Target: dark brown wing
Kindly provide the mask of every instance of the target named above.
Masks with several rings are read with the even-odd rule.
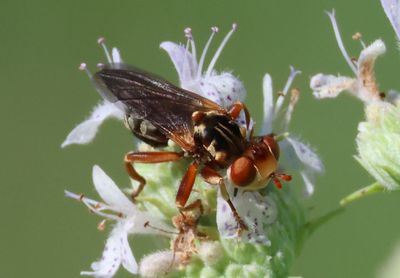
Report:
[[[95,74],[94,78],[97,88],[104,97],[113,102],[118,102],[122,103],[127,114],[134,118],[147,120],[157,128],[167,137],[174,141],[186,150],[191,150],[194,145],[192,118],[192,113],[196,111],[201,111],[205,112],[215,110],[225,113],[227,112],[219,105],[195,93],[180,88],[161,78],[137,69],[124,65],[114,65],[116,64],[104,68]]]

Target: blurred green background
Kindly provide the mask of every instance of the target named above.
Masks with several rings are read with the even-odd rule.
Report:
[[[308,87],[309,77],[318,72],[351,74],[337,47],[328,18],[322,11],[334,8],[349,51],[355,56],[359,54],[360,45],[349,38],[355,32],[360,30],[366,43],[382,37],[388,46],[388,53],[378,61],[377,72],[382,89],[399,88],[398,76],[400,61],[393,31],[380,6],[379,1],[352,0],[262,1],[60,1],[20,1],[2,0],[0,6],[0,61],[1,99],[0,103],[1,135],[1,180],[0,277],[77,277],[80,270],[88,270],[91,262],[100,256],[106,234],[97,231],[96,226],[100,219],[90,214],[79,204],[63,197],[63,190],[67,189],[96,197],[91,181],[92,164],[98,164],[123,187],[129,183],[121,162],[124,153],[134,147],[132,138],[119,122],[107,122],[94,142],[87,146],[74,146],[61,150],[60,144],[72,128],[86,117],[99,98],[86,76],[77,69],[80,62],[85,61],[94,69],[97,62],[104,61],[104,56],[95,39],[105,35],[109,46],[118,45],[125,61],[156,73],[176,82],[177,76],[170,60],[158,47],[161,40],[184,41],[183,28],[191,26],[200,49],[210,34],[210,26],[220,26],[219,40],[229,30],[232,22],[238,22],[239,28],[218,62],[217,69],[233,70],[243,81],[248,91],[247,103],[255,118],[261,122],[261,85],[263,74],[268,71],[272,76],[275,90],[281,89],[288,75],[290,63],[304,72],[294,84],[303,92],[290,129],[315,146],[326,164],[326,174],[319,179],[315,195],[306,203],[314,217],[337,207],[339,198],[373,181],[354,160],[356,128],[359,121],[363,119],[363,108],[360,102],[347,96],[335,100],[315,101]],[[291,274],[306,277],[373,277],[400,237],[399,194],[380,194],[360,201],[351,206],[342,214],[316,232],[306,243],[303,251],[292,268]],[[143,248],[133,240],[133,250]],[[127,277],[126,272],[121,271],[117,277]]]

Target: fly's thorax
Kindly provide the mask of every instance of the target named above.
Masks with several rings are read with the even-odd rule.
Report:
[[[238,124],[227,115],[216,111],[211,111],[209,112],[196,112],[192,115],[194,126],[194,138],[196,146],[203,148],[206,150],[217,164],[222,167],[226,167],[231,164],[232,161],[242,154],[245,149],[246,144],[246,140],[243,136]]]
[[[127,113],[124,118],[124,123],[125,127],[131,131],[135,136],[144,142],[154,147],[167,146],[168,142],[168,138],[163,134],[150,122],[144,119],[140,119],[133,116]]]
[[[231,182],[234,186],[248,190],[257,190],[265,187],[272,174],[276,172],[278,165],[279,148],[274,139],[273,136],[265,136],[261,137],[256,137],[252,138],[248,146],[242,156],[233,161],[233,162],[228,169],[227,175]]]

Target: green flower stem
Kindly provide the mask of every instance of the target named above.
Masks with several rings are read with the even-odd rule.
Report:
[[[342,207],[338,207],[338,208],[323,215],[313,220],[308,221],[305,225],[305,227],[304,227],[307,232],[308,235],[310,235],[317,229],[321,226],[325,224],[332,219],[341,213],[344,212],[344,208]]]
[[[345,197],[340,201],[340,205],[343,207],[354,201],[358,200],[366,196],[385,191],[385,187],[379,183],[377,182],[370,185],[360,189],[352,193]]]

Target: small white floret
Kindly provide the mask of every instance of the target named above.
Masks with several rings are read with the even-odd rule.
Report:
[[[142,277],[150,278],[163,277],[169,273],[173,271],[178,267],[180,263],[179,258],[180,256],[176,254],[172,251],[168,250],[169,251],[162,251],[151,254],[146,256],[141,260],[139,268],[139,272]]]

